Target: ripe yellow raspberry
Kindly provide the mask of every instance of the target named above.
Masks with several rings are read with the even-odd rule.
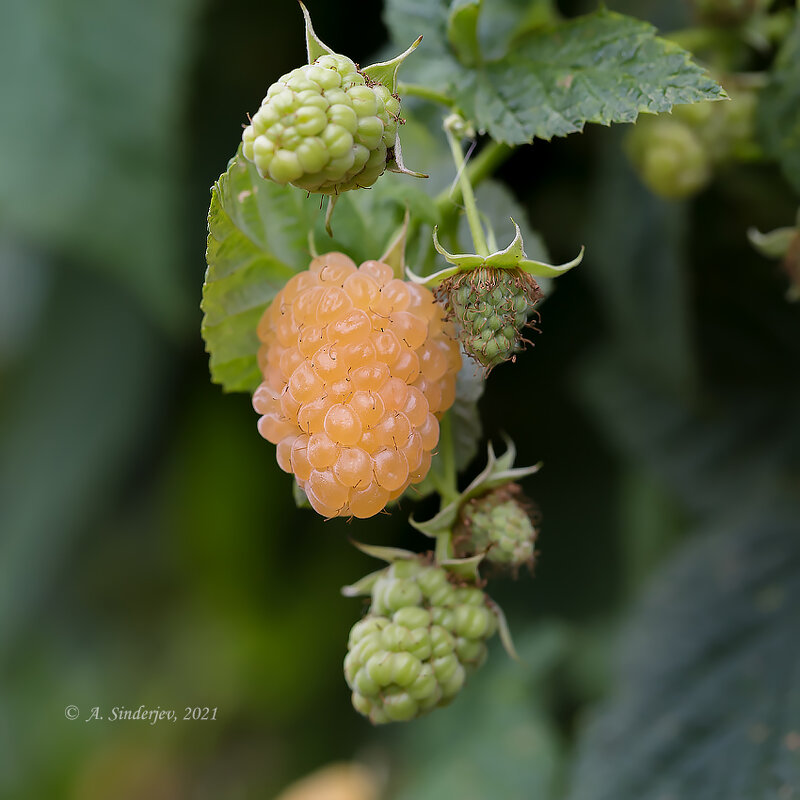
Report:
[[[262,415],[257,426],[262,437],[277,445],[277,462],[284,471],[293,473],[316,511],[326,517],[344,516],[371,517],[427,474],[439,436],[439,419],[455,400],[455,378],[461,364],[460,351],[441,308],[427,288],[394,278],[392,267],[377,261],[367,261],[359,266],[340,252],[314,258],[307,270],[294,276],[272,301],[259,322],[259,363],[264,379],[253,396],[253,407]]]

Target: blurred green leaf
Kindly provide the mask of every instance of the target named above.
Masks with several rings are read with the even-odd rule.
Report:
[[[104,509],[127,476],[132,457],[140,450],[154,410],[164,402],[164,347],[147,324],[115,291],[82,273],[57,268],[44,315],[45,322],[25,362],[5,378],[0,425],[0,613],[0,645],[8,652],[10,639],[22,629],[62,565],[72,539]]]
[[[563,746],[547,710],[548,696],[546,684],[565,653],[568,641],[565,630],[556,625],[543,625],[532,630],[517,642],[521,662],[512,661],[497,647],[491,654],[492,660],[469,680],[467,686],[452,706],[416,721],[403,729],[393,750],[402,757],[397,766],[397,790],[390,795],[393,800],[464,800],[552,798],[560,776],[563,754]]]
[[[726,519],[691,544],[659,578],[625,635],[616,692],[586,731],[581,747],[571,800],[660,800],[664,798],[745,800],[788,797],[800,783],[800,671],[800,619],[796,613],[800,600],[800,507],[789,503],[755,507],[748,516]]]
[[[586,232],[587,257],[581,273],[591,282],[611,332],[614,346],[625,358],[653,376],[654,380],[678,395],[689,394],[695,381],[696,370],[688,302],[689,284],[686,264],[687,206],[657,198],[641,184],[623,153],[620,144],[620,130],[605,139],[591,202],[591,211]]]
[[[4,4],[0,38],[0,95],[3,99],[3,124],[0,128],[0,151],[5,154],[0,180],[0,211],[5,223],[62,254],[113,274],[173,331],[188,320],[191,310],[181,272],[179,181],[189,136],[183,121],[183,103],[195,16],[203,0],[146,1],[131,3],[121,0],[85,0],[79,3],[50,0],[13,0]]]
[[[766,392],[756,386],[727,394],[720,393],[695,401],[667,392],[654,378],[617,356],[608,353],[587,364],[583,377],[583,386],[607,432],[636,464],[649,466],[692,511],[710,514],[719,513],[738,504],[772,497],[800,466],[800,420],[797,415],[800,399],[800,391],[786,387],[782,392]]]
[[[447,33],[448,41],[461,63],[467,66],[473,66],[480,62],[481,57],[477,31],[478,19],[484,0],[452,0],[447,23]]]
[[[435,225],[438,218],[434,202],[406,176],[387,174],[369,191],[353,191],[339,196],[332,218],[333,239],[324,232],[324,213],[320,207],[320,195],[310,195],[292,186],[282,187],[259,176],[253,164],[242,157],[240,151],[213,187],[208,222],[207,272],[203,289],[202,308],[204,312],[202,331],[210,357],[212,379],[229,391],[253,391],[262,379],[255,357],[259,346],[255,328],[264,310],[291,275],[309,267],[311,240],[319,253],[342,251],[358,262],[380,258],[401,221],[406,205],[421,220]]]
[[[554,0],[491,0],[482,12],[479,19],[479,34],[481,51],[485,60],[489,61],[501,58],[507,53],[517,39],[532,31],[558,21],[559,15]]]
[[[797,10],[794,28],[781,47],[769,75],[769,82],[760,95],[758,111],[758,128],[766,153],[778,160],[785,175],[796,191],[800,194],[800,10]]]
[[[800,394],[791,368],[797,357],[776,347],[784,339],[796,342],[794,318],[774,321],[788,329],[765,343],[752,343],[752,368],[760,367],[769,348],[780,364],[768,385],[760,386],[756,380],[738,380],[741,350],[751,338],[750,333],[737,327],[735,374],[721,381],[702,380],[694,343],[686,259],[687,207],[657,199],[637,182],[614,140],[609,136],[600,165],[587,238],[589,262],[584,273],[591,281],[612,332],[607,344],[587,361],[579,385],[609,438],[630,457],[634,470],[646,465],[694,512],[716,514],[736,503],[771,497],[798,465],[800,422],[796,412]],[[731,268],[723,263],[722,273],[727,281]]]

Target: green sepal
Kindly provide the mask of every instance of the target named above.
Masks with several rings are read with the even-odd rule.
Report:
[[[346,597],[369,596],[378,578],[385,572],[385,567],[371,573],[363,577],[354,583],[341,588],[341,594]]]
[[[418,276],[408,269],[407,274],[412,281],[430,287],[438,285],[441,281],[461,271],[471,271],[478,268],[485,267],[500,269],[518,269],[536,277],[556,277],[581,263],[585,248],[582,247],[577,257],[571,261],[560,265],[553,265],[527,258],[524,248],[520,227],[512,220],[515,230],[515,236],[511,244],[504,249],[496,251],[487,256],[476,254],[451,254],[440,245],[436,226],[433,232],[434,247],[452,266],[425,277]]]
[[[394,95],[397,91],[397,73],[400,66],[403,62],[418,46],[422,40],[423,36],[421,34],[404,52],[389,61],[380,62],[361,69],[361,72],[374,82],[380,83],[387,88]]]
[[[304,16],[308,62],[309,64],[313,64],[317,59],[324,55],[336,55],[334,51],[320,40],[313,28],[309,12],[301,0],[298,0]]]
[[[391,152],[392,154],[387,163],[386,168],[388,171],[408,175],[419,178],[429,178],[427,174],[410,170],[404,164],[403,160],[399,130],[394,145]]]
[[[419,554],[398,548],[368,545],[352,540],[351,543],[360,551],[370,556],[384,561],[391,564],[399,560],[411,560],[417,558]]]
[[[516,456],[516,448],[511,440],[507,438],[507,449],[499,458],[495,456],[493,445],[488,443],[487,465],[458,497],[442,509],[431,519],[425,522],[417,522],[411,517],[408,522],[416,529],[426,535],[434,538],[445,533],[450,533],[458,517],[460,507],[471,498],[503,485],[514,482],[537,472],[541,467],[541,463],[529,467],[513,468],[513,463]]]
[[[501,607],[494,601],[490,598],[487,598],[487,603],[496,616],[498,621],[498,634],[505,650],[509,657],[516,661],[521,662],[521,659],[515,647],[509,626],[505,615]]]
[[[791,245],[800,235],[800,207],[797,212],[795,226],[779,228],[768,233],[763,234],[754,227],[748,229],[747,234],[749,241],[758,252],[768,258],[782,258],[786,256]]]
[[[768,233],[762,233],[752,226],[747,232],[748,239],[754,248],[762,255],[768,258],[783,258],[787,253],[794,239],[800,236],[800,228],[792,227],[779,228]]]
[[[460,578],[468,580],[474,583],[478,581],[479,577],[479,568],[481,563],[485,557],[485,553],[481,553],[474,556],[460,559],[454,558],[444,559],[438,562],[438,566],[442,567]]]

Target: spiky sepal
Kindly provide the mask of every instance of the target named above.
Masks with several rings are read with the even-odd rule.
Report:
[[[493,445],[489,442],[486,466],[456,499],[443,508],[430,520],[421,523],[412,518],[408,521],[415,529],[432,538],[452,532],[459,516],[459,510],[464,503],[493,489],[514,482],[537,472],[542,464],[525,467],[513,467],[516,456],[516,449],[512,441],[508,438],[506,451],[498,458],[495,454]]]
[[[791,281],[791,285],[787,293],[787,299],[791,301],[800,301],[800,209],[798,209],[796,226],[780,228],[764,234],[753,228],[748,229],[748,238],[755,249],[764,256],[768,258],[781,259],[781,266]]]
[[[535,277],[558,277],[582,262],[584,250],[583,246],[577,257],[571,261],[560,265],[553,265],[527,258],[519,226],[511,219],[515,229],[515,238],[506,248],[484,256],[477,254],[451,254],[439,244],[437,228],[434,228],[433,237],[434,248],[452,265],[429,276],[419,276],[407,269],[408,279],[431,288],[438,286],[441,282],[459,272],[475,270],[482,267],[504,269],[519,270]]]

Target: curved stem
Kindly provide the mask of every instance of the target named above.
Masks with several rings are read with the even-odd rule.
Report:
[[[425,86],[417,84],[401,82],[398,83],[398,94],[416,97],[440,104],[450,108],[454,105],[454,101],[445,94]]]
[[[444,127],[455,165],[463,203],[473,241],[473,245],[477,254],[483,256],[488,256],[489,252],[481,222],[471,182],[467,173],[464,157],[460,142],[453,132],[450,122],[456,115],[452,115],[445,122]]]
[[[466,168],[466,173],[470,183],[473,188],[492,175],[496,169],[510,157],[514,150],[512,146],[492,140],[483,147],[477,156],[470,161]],[[444,213],[450,211],[453,205],[461,202],[461,188],[458,184],[452,191],[446,190],[440,193],[435,199],[436,204],[440,212]]]

